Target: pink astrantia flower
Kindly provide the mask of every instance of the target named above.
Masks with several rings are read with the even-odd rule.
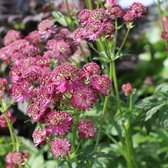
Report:
[[[87,22],[90,16],[91,12],[92,11],[88,9],[84,9],[82,10],[81,10],[78,16],[79,21],[83,26],[86,25]]]
[[[3,41],[5,46],[9,45],[10,43],[15,41],[21,38],[21,36],[20,32],[13,30],[9,30],[4,38],[4,40]]]
[[[101,74],[101,70],[99,65],[97,63],[93,62],[88,62],[90,63],[85,64],[82,69],[80,73],[80,76],[84,77],[82,76],[90,77],[96,75],[100,75]]]
[[[131,14],[132,12],[136,18],[138,18],[142,17],[145,12],[146,14],[146,9],[144,5],[142,3],[138,2],[134,2],[130,7]]]
[[[46,110],[48,107],[48,103],[45,102],[45,100],[41,101],[37,101],[33,103],[28,106],[28,115],[32,120],[34,122],[40,121],[40,120],[43,116],[44,115]]]
[[[96,101],[97,99],[97,94],[93,88],[85,86],[81,87],[76,88],[72,94],[71,102],[73,106],[80,110],[87,110],[91,108]]]
[[[46,20],[43,20],[39,23],[38,28],[40,34],[43,39],[47,39],[53,34],[56,32],[56,26],[55,26],[53,21],[49,19],[44,19]]]
[[[97,91],[101,93],[105,96],[108,96],[110,92],[110,89],[112,85],[111,81],[107,75],[101,75],[103,76],[96,75],[92,77],[91,80],[91,84],[93,88],[97,90]]]
[[[99,8],[99,9],[92,10],[92,11],[89,18],[91,20],[99,20],[103,21],[105,18],[105,10],[103,8]]]
[[[53,84],[57,86],[57,90],[62,93],[68,91],[70,91],[73,87],[73,83],[74,85],[73,81],[78,77],[79,71],[78,73],[78,68],[75,66],[69,63],[64,63],[64,64],[57,66],[53,71],[51,75],[52,76],[52,80]]]
[[[53,56],[60,62],[64,62],[64,60],[68,60],[67,59],[72,53],[72,51],[69,44],[62,40],[58,41],[53,39],[51,41],[50,39],[47,43],[46,47],[48,50],[53,52]]]
[[[77,44],[80,43],[85,36],[86,32],[86,29],[84,28],[77,28],[74,32],[73,34],[74,38],[74,39]]]
[[[105,22],[104,24],[105,30],[104,28],[104,33],[106,36],[107,37],[111,37],[114,32],[115,28],[116,27],[112,24],[110,23],[112,22]]]
[[[80,120],[79,125],[78,123],[79,135],[78,133],[79,138],[89,138],[90,139],[94,137],[96,133],[97,130],[94,124],[91,120]]]
[[[36,147],[37,145],[45,143],[45,139],[47,135],[46,129],[42,128],[40,129],[38,129],[34,130],[33,135],[32,133],[33,141],[35,143]]]
[[[125,94],[127,96],[131,94],[132,92],[132,87],[131,83],[127,83],[122,85],[122,90]]]
[[[85,33],[84,37],[89,39],[90,40],[95,41],[97,37],[101,35],[103,31],[104,27],[103,28],[103,23],[99,20],[89,20],[89,21],[86,26],[85,29],[86,29],[86,33]]]
[[[24,57],[34,57],[40,54],[40,52],[39,48],[36,47],[32,45],[29,45],[27,46],[20,51],[23,53]]]
[[[55,158],[68,156],[68,154],[70,150],[71,145],[69,141],[65,138],[56,138],[55,140],[51,141],[51,151],[53,154]]]
[[[5,114],[1,114],[0,117],[0,127],[4,127],[2,128],[7,127],[7,122],[6,121]],[[16,118],[12,116],[11,112],[8,111],[7,114],[7,116],[9,120],[11,123],[15,122]]]
[[[68,114],[67,112],[61,111],[56,111],[52,112],[47,115],[46,122],[47,126],[47,130],[53,134],[60,135],[64,135],[69,131],[71,126],[73,122],[73,117]]]
[[[18,151],[14,152],[11,152],[7,154],[5,159],[6,163],[13,166],[20,165],[24,163],[24,157],[23,153],[22,153]]]
[[[126,22],[131,22],[135,21],[136,18],[134,14],[129,10],[128,10],[123,17],[123,20]]]
[[[30,32],[25,38],[25,40],[29,41],[31,43],[36,44],[41,42],[41,38],[40,34],[38,30],[37,30]]]
[[[161,37],[168,42],[168,32],[164,31],[163,33],[162,31]]]
[[[11,90],[12,96],[17,102],[22,102],[28,100],[30,97],[31,99],[32,89],[33,91],[33,86],[31,86],[27,81],[23,81],[21,82],[17,82],[12,84]]]
[[[109,8],[106,9],[105,13],[106,17],[110,19],[111,20],[115,20],[117,18],[122,18],[125,13],[125,12],[121,6],[116,4],[111,5]]]

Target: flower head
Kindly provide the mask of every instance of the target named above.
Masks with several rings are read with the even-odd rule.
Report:
[[[123,20],[126,22],[133,22],[136,18],[134,14],[129,10],[128,10],[123,17]]]
[[[43,144],[45,141],[45,139],[47,135],[46,129],[43,128],[39,129],[34,130],[33,135],[32,133],[33,141],[34,142],[36,146],[40,144]]]
[[[101,93],[105,96],[108,96],[110,91],[110,89],[112,85],[111,81],[108,76],[104,75],[100,76],[98,75],[96,75],[92,77],[91,80],[91,84],[93,88],[97,90],[97,91]]]
[[[70,150],[71,145],[69,141],[65,138],[56,138],[55,140],[51,141],[51,151],[56,159],[57,158],[60,156],[60,157],[64,157],[67,156]]]
[[[106,9],[105,14],[107,17],[108,18],[111,20],[115,20],[117,18],[122,18],[125,13],[125,12],[121,6],[116,4],[111,5],[109,8]]]
[[[132,94],[132,87],[131,83],[127,83],[122,85],[122,90],[125,94],[127,96],[131,94]]]
[[[83,26],[86,25],[87,22],[89,18],[92,11],[88,9],[85,9],[81,10],[81,11],[78,16],[79,21]]]
[[[0,127],[4,127],[2,128],[7,127],[7,123],[6,119],[5,114],[1,114],[0,117]],[[6,113],[8,118],[11,123],[15,122],[16,118],[11,115],[11,112],[7,111],[9,112]]]
[[[73,118],[66,112],[62,111],[53,111],[55,112],[50,112],[46,117],[47,130],[53,134],[60,135],[65,135],[69,130],[73,122]]]
[[[14,151],[16,152],[11,152],[6,155],[6,160],[5,158],[6,163],[13,166],[14,164],[14,166],[23,164],[24,162],[24,157],[23,153],[22,153],[18,151]]]
[[[101,74],[101,70],[99,65],[97,63],[93,62],[88,62],[90,63],[85,64],[82,69],[80,73],[81,76],[89,76],[90,77],[96,75],[100,75]]]
[[[136,18],[142,17],[145,12],[146,14],[146,9],[144,5],[142,3],[138,2],[134,2],[130,7],[130,11],[134,14]]]
[[[71,102],[73,106],[80,110],[87,110],[91,108],[96,101],[97,99],[97,94],[93,88],[86,86],[83,86],[76,88],[72,94],[72,97]]]
[[[10,43],[15,41],[16,40],[21,39],[21,35],[20,32],[13,30],[9,30],[4,38],[4,45],[6,46],[10,44]]]
[[[53,21],[49,19],[44,19],[46,20],[43,20],[39,23],[38,28],[40,34],[43,39],[47,39],[53,34],[56,32],[56,26],[55,26]]]
[[[17,82],[12,84],[11,90],[12,96],[17,102],[22,102],[28,100],[30,97],[31,99],[32,89],[33,91],[33,86],[31,86],[27,81],[23,81],[21,82]]]
[[[94,135],[95,135],[97,130],[95,126],[91,120],[80,120],[79,125],[78,123],[79,134],[78,134],[80,138],[89,138],[89,139],[94,137]]]

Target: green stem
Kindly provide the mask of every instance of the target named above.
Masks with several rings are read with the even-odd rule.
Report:
[[[83,58],[85,63],[88,63],[88,60],[86,55],[83,49],[81,44],[79,44],[79,47],[81,51]]]
[[[13,147],[13,151],[17,150],[16,149],[16,145],[14,136],[12,126],[8,117],[5,111],[4,113],[5,117],[9,130],[12,142]]]
[[[115,55],[115,59],[119,54],[120,56],[120,53],[122,50],[124,46],[130,31],[132,27],[130,25],[127,29],[126,33],[122,42],[119,48],[119,49]]]
[[[115,63],[113,60],[112,63],[113,71],[112,69],[113,76],[113,80],[115,92],[117,100],[117,106],[120,111],[121,106],[120,108],[121,105],[120,102],[119,90],[118,89],[118,84],[116,72]]]
[[[130,120],[129,118],[125,126],[125,141],[127,152],[127,159],[126,157],[127,163],[127,167],[130,168],[138,168],[137,162],[136,159],[134,150],[133,146],[133,142],[131,129],[132,115],[133,103],[133,99],[132,95],[128,98],[130,98],[129,105],[129,110],[131,114]]]
[[[71,31],[74,31],[74,23],[73,23],[70,11],[68,0],[66,0],[66,6],[68,13],[68,15],[70,19],[70,25],[66,19],[67,24],[69,24]]]
[[[87,8],[92,10],[93,8],[91,0],[85,0],[85,3]]]

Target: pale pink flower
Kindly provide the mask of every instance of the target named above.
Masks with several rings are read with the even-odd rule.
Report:
[[[82,86],[84,87],[77,87],[72,94],[71,102],[74,107],[80,110],[87,110],[91,108],[92,108],[93,104],[96,102],[97,98],[97,94],[93,88],[86,86]]]
[[[4,127],[2,128],[7,127],[7,122],[6,121],[5,114],[1,114],[0,117],[0,127]],[[7,114],[7,116],[10,122],[11,123],[15,122],[16,118],[12,116],[11,112],[8,111]]]
[[[139,18],[143,16],[143,14],[147,13],[146,12],[146,9],[144,5],[142,3],[138,2],[134,2],[130,7],[131,14],[132,12],[133,14],[136,18]]]
[[[32,92],[33,88],[33,86],[31,86],[27,81],[23,81],[21,82],[17,82],[12,84],[11,91],[12,97],[18,102],[23,102],[30,99],[31,97]]]
[[[82,120],[84,119],[80,120],[79,125],[78,123],[79,135],[78,133],[79,138],[86,138],[90,139],[94,137],[96,133],[97,130],[94,124],[91,120]]]
[[[9,30],[4,38],[4,40],[3,41],[5,46],[9,45],[10,43],[15,41],[19,39],[21,39],[21,35],[20,32],[13,30]]]
[[[73,117],[68,114],[67,112],[61,111],[54,111],[47,114],[46,122],[47,128],[47,130],[52,133],[50,134],[60,135],[64,135],[69,131],[71,126],[73,122]]]
[[[38,28],[40,34],[43,39],[47,39],[53,34],[56,32],[56,24],[55,26],[53,21],[49,19],[44,19],[46,20],[43,20],[39,23]]]
[[[40,144],[43,144],[45,141],[46,136],[47,138],[47,134],[46,130],[47,129],[42,128],[34,130],[33,135],[32,133],[33,141],[34,142],[36,146]]]
[[[70,140],[68,140],[65,138],[56,138],[55,140],[51,141],[51,151],[53,154],[55,158],[68,156],[68,154],[70,150],[71,145],[69,141]]]
[[[132,87],[131,83],[127,83],[122,85],[122,90],[125,94],[127,96],[131,94],[132,94]]]
[[[112,83],[108,76],[107,75],[103,75],[99,76],[100,75],[96,75],[92,77],[91,80],[91,84],[93,88],[97,90],[97,91],[101,93],[105,96],[108,96],[110,92],[111,86],[112,88]]]

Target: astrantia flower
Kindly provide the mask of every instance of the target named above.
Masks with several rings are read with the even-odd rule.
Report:
[[[43,20],[39,23],[38,28],[40,34],[42,38],[47,39],[53,34],[56,32],[56,26],[55,26],[53,21],[49,19],[44,19],[46,20]]]
[[[88,62],[90,63],[85,64],[82,69],[80,73],[81,76],[87,76],[85,77],[89,76],[90,77],[96,75],[100,75],[101,74],[101,70],[99,65],[97,63],[93,62]]]
[[[65,138],[56,138],[55,140],[51,141],[51,151],[53,154],[55,158],[68,156],[68,154],[70,150],[71,145],[69,141]]]
[[[122,85],[122,90],[125,94],[127,96],[131,94],[132,92],[132,87],[131,83],[127,83]]]
[[[53,51],[53,53],[55,56],[55,58],[57,58],[59,62],[63,62],[63,60],[65,60],[69,57],[72,52],[70,46],[65,42],[63,40],[59,41],[52,39],[51,41],[50,39],[47,43],[47,44],[46,48],[51,51]]]
[[[106,37],[112,37],[110,36],[114,33],[115,27],[115,26],[109,22],[105,22],[104,25],[105,30],[104,28],[104,35],[105,33]]]
[[[168,42],[168,32],[164,31],[163,33],[162,31],[161,37]]]
[[[33,88],[33,86],[31,86],[27,81],[23,81],[21,82],[17,82],[12,84],[11,90],[12,96],[17,102],[22,102],[28,100],[31,96]]]
[[[39,48],[36,47],[32,45],[29,45],[27,46],[20,51],[23,53],[24,57],[34,57],[40,54],[40,52]]]
[[[20,32],[13,30],[9,30],[4,38],[4,40],[3,41],[5,46],[16,40],[20,39],[21,37],[21,36]]]
[[[146,9],[144,5],[142,3],[138,2],[135,2],[131,5],[130,10],[135,16],[136,17],[138,18],[143,16],[144,13],[146,13]]]
[[[83,86],[84,87],[80,87],[76,88],[72,94],[72,97],[71,102],[73,106],[80,110],[87,110],[91,108],[96,101],[97,99],[97,94],[91,87]]]
[[[7,122],[6,121],[5,114],[1,114],[0,117],[0,127],[7,127]],[[12,116],[10,112],[8,110],[7,115],[7,116],[10,122],[13,123],[16,119],[16,118]]]
[[[92,11],[88,9],[84,9],[82,10],[81,10],[78,16],[79,21],[83,26],[86,25],[88,19],[89,19],[91,12]]]
[[[63,92],[61,91],[63,89],[66,93],[66,91],[71,89],[73,84],[73,82],[78,75],[79,74],[78,69],[77,67],[73,65],[68,63],[64,63],[64,64],[57,66],[53,71],[51,75],[52,76],[52,80],[53,84],[56,84],[54,85],[58,86],[58,91]],[[65,87],[65,89],[62,88],[61,90],[60,86],[63,87]]]
[[[74,35],[74,39],[76,43],[80,43],[83,38],[84,38],[86,33],[86,29],[82,28],[77,28],[74,32],[73,37]]]
[[[122,18],[125,12],[120,5],[113,4],[113,5],[110,6],[110,7],[106,9],[105,14],[110,20],[115,20],[117,18]]]
[[[88,40],[92,40],[95,41],[98,36],[101,35],[102,31],[103,33],[104,26],[103,28],[103,23],[99,20],[89,20],[89,21],[86,26],[85,29],[86,29],[86,33],[85,33],[84,37],[90,39]]]
[[[47,116],[46,122],[47,126],[47,130],[53,134],[60,135],[65,135],[69,130],[72,124],[73,120],[72,116],[70,116],[67,112],[61,111],[53,111],[55,112],[50,112]]]
[[[9,82],[5,79],[7,78],[0,78],[0,89],[5,87],[8,83]]]
[[[45,139],[47,135],[46,129],[43,128],[39,129],[34,130],[33,135],[32,133],[33,141],[34,142],[36,146],[40,144],[43,144],[45,141]]]
[[[25,38],[25,40],[29,41],[31,43],[36,44],[40,42],[41,42],[41,38],[40,34],[38,30],[37,30],[30,32]]]
[[[33,103],[28,106],[28,115],[33,121],[34,122],[40,121],[40,120],[43,116],[44,115],[46,110],[48,107],[48,103],[45,102],[45,100],[41,101],[37,101]]]
[[[105,18],[105,10],[103,8],[99,8],[99,9],[92,10],[91,14],[90,15],[89,19],[98,20],[99,20],[103,21]]]
[[[79,136],[81,138],[89,138],[89,139],[94,137],[96,133],[97,130],[94,124],[91,120],[80,120],[78,127],[79,131],[78,137]]]
[[[24,158],[23,153],[22,153],[18,151],[14,152],[12,152],[8,153],[5,160],[7,164],[20,165],[24,163]]]
[[[91,84],[93,88],[97,90],[97,91],[101,93],[105,96],[108,96],[110,91],[110,89],[112,85],[111,81],[108,76],[104,75],[100,76],[98,75],[96,75],[92,77],[91,80]]]
[[[123,20],[126,22],[133,22],[136,18],[134,14],[130,11],[128,10],[123,17]]]

